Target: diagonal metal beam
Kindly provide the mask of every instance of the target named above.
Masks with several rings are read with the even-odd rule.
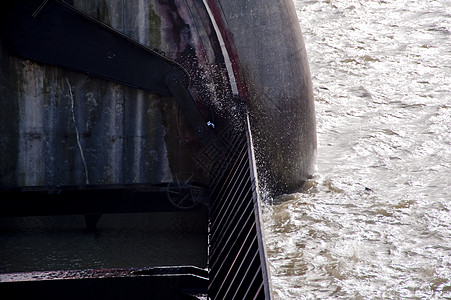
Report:
[[[30,0],[12,1],[2,1],[1,8],[1,34],[6,42],[6,46],[12,51],[26,58],[80,72],[141,89],[155,92],[163,95],[172,96],[172,93],[165,83],[165,75],[174,70],[184,73],[185,84],[186,88],[189,83],[189,76],[181,66],[114,29],[61,1],[51,0]]]
[[[0,33],[9,50],[25,58],[79,72],[167,96],[173,96],[175,100],[199,139],[206,145],[215,144],[216,147],[223,148],[222,144],[216,137],[196,105],[188,89],[190,85],[190,78],[187,72],[180,64],[141,44],[116,30],[59,0],[3,0],[0,5]]]

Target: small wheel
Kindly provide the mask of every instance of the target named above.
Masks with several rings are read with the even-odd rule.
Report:
[[[180,209],[190,209],[195,207],[198,203],[195,198],[192,194],[190,189],[187,185],[183,186],[179,185],[176,183],[169,183],[167,192],[168,198],[171,203],[171,204]]]
[[[184,210],[194,208],[199,202],[199,198],[197,195],[195,186],[188,184],[193,176],[192,174],[187,180],[180,180],[176,175],[175,182],[168,183],[167,190],[167,195],[170,202],[176,207]]]

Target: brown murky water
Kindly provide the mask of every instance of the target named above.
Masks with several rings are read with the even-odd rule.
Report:
[[[279,299],[451,299],[451,20],[451,0],[375,1],[338,0],[318,1],[295,0],[309,58],[315,95],[318,135],[318,149],[317,172],[301,193],[287,195],[265,207],[265,226],[275,297]]]
[[[340,0],[315,1],[295,0],[309,58],[316,101],[318,137],[317,173],[306,185],[303,192],[267,200],[264,210],[264,220],[275,299],[451,299],[451,0],[396,0],[374,1]],[[162,261],[154,254],[169,245],[162,234],[155,233],[155,224],[143,216],[137,231],[124,215],[111,223],[104,218],[99,234],[83,234],[83,219],[69,220],[62,236],[58,230],[48,231],[53,226],[48,219],[30,218],[19,227],[26,231],[26,240],[7,232],[0,249],[10,249],[11,244],[17,245],[20,256],[2,257],[2,272],[31,271],[45,264],[45,269],[66,269],[120,267],[136,266],[145,266]],[[185,263],[203,266],[206,259],[199,259],[197,245],[202,245],[205,236],[195,229],[184,232],[172,247],[175,259],[182,252],[185,261],[164,261],[163,264]],[[193,256],[182,246],[192,244]],[[110,224],[126,224],[120,231]],[[71,255],[67,253],[67,244],[73,245]],[[52,251],[40,251],[36,244]],[[16,268],[24,265],[30,268],[25,270]]]

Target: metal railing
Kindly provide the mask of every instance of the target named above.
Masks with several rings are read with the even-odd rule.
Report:
[[[271,299],[270,277],[268,271],[266,253],[260,219],[260,202],[254,155],[248,119],[243,131],[234,133],[232,142],[223,159],[221,172],[215,178],[212,184],[212,191],[210,201],[209,265],[209,283],[208,294],[211,299]]]

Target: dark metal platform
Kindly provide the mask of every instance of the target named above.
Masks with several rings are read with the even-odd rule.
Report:
[[[0,294],[3,299],[32,299],[36,298],[51,299],[168,299],[207,299],[208,274],[206,270],[188,266],[180,267],[166,267],[139,269],[82,270],[22,273],[0,274]]]
[[[207,186],[199,183],[185,183],[181,184],[173,182],[157,184],[101,185],[59,186],[14,187],[0,188],[1,208],[0,217],[38,216],[88,214],[136,213],[153,212],[164,212],[194,210],[199,208],[199,204],[208,205],[209,193]]]
[[[122,299],[127,296],[142,300],[151,295],[155,299],[271,299],[271,287],[260,217],[260,202],[251,135],[247,125],[242,132],[235,132],[227,152],[219,163],[220,167],[214,175],[211,190],[203,188],[201,195],[209,195],[209,201],[202,200],[188,210],[195,210],[207,205],[209,210],[208,262],[205,270],[188,266],[178,267],[112,270],[50,271],[0,274],[0,293],[13,293],[24,299],[32,295],[45,295],[47,299],[60,299],[63,294],[66,299],[97,299],[101,296],[106,299]],[[1,213],[2,217],[37,215],[85,214],[106,214],[138,212],[183,211],[183,208],[174,206],[168,199],[173,186],[169,184],[159,186],[133,185],[128,186],[62,187],[48,189],[35,187],[7,189],[2,190],[5,206]],[[194,201],[187,185],[183,191],[179,189],[179,196],[187,195],[188,203]],[[17,200],[18,194],[25,195],[24,199]],[[64,295],[70,290],[69,296]]]

